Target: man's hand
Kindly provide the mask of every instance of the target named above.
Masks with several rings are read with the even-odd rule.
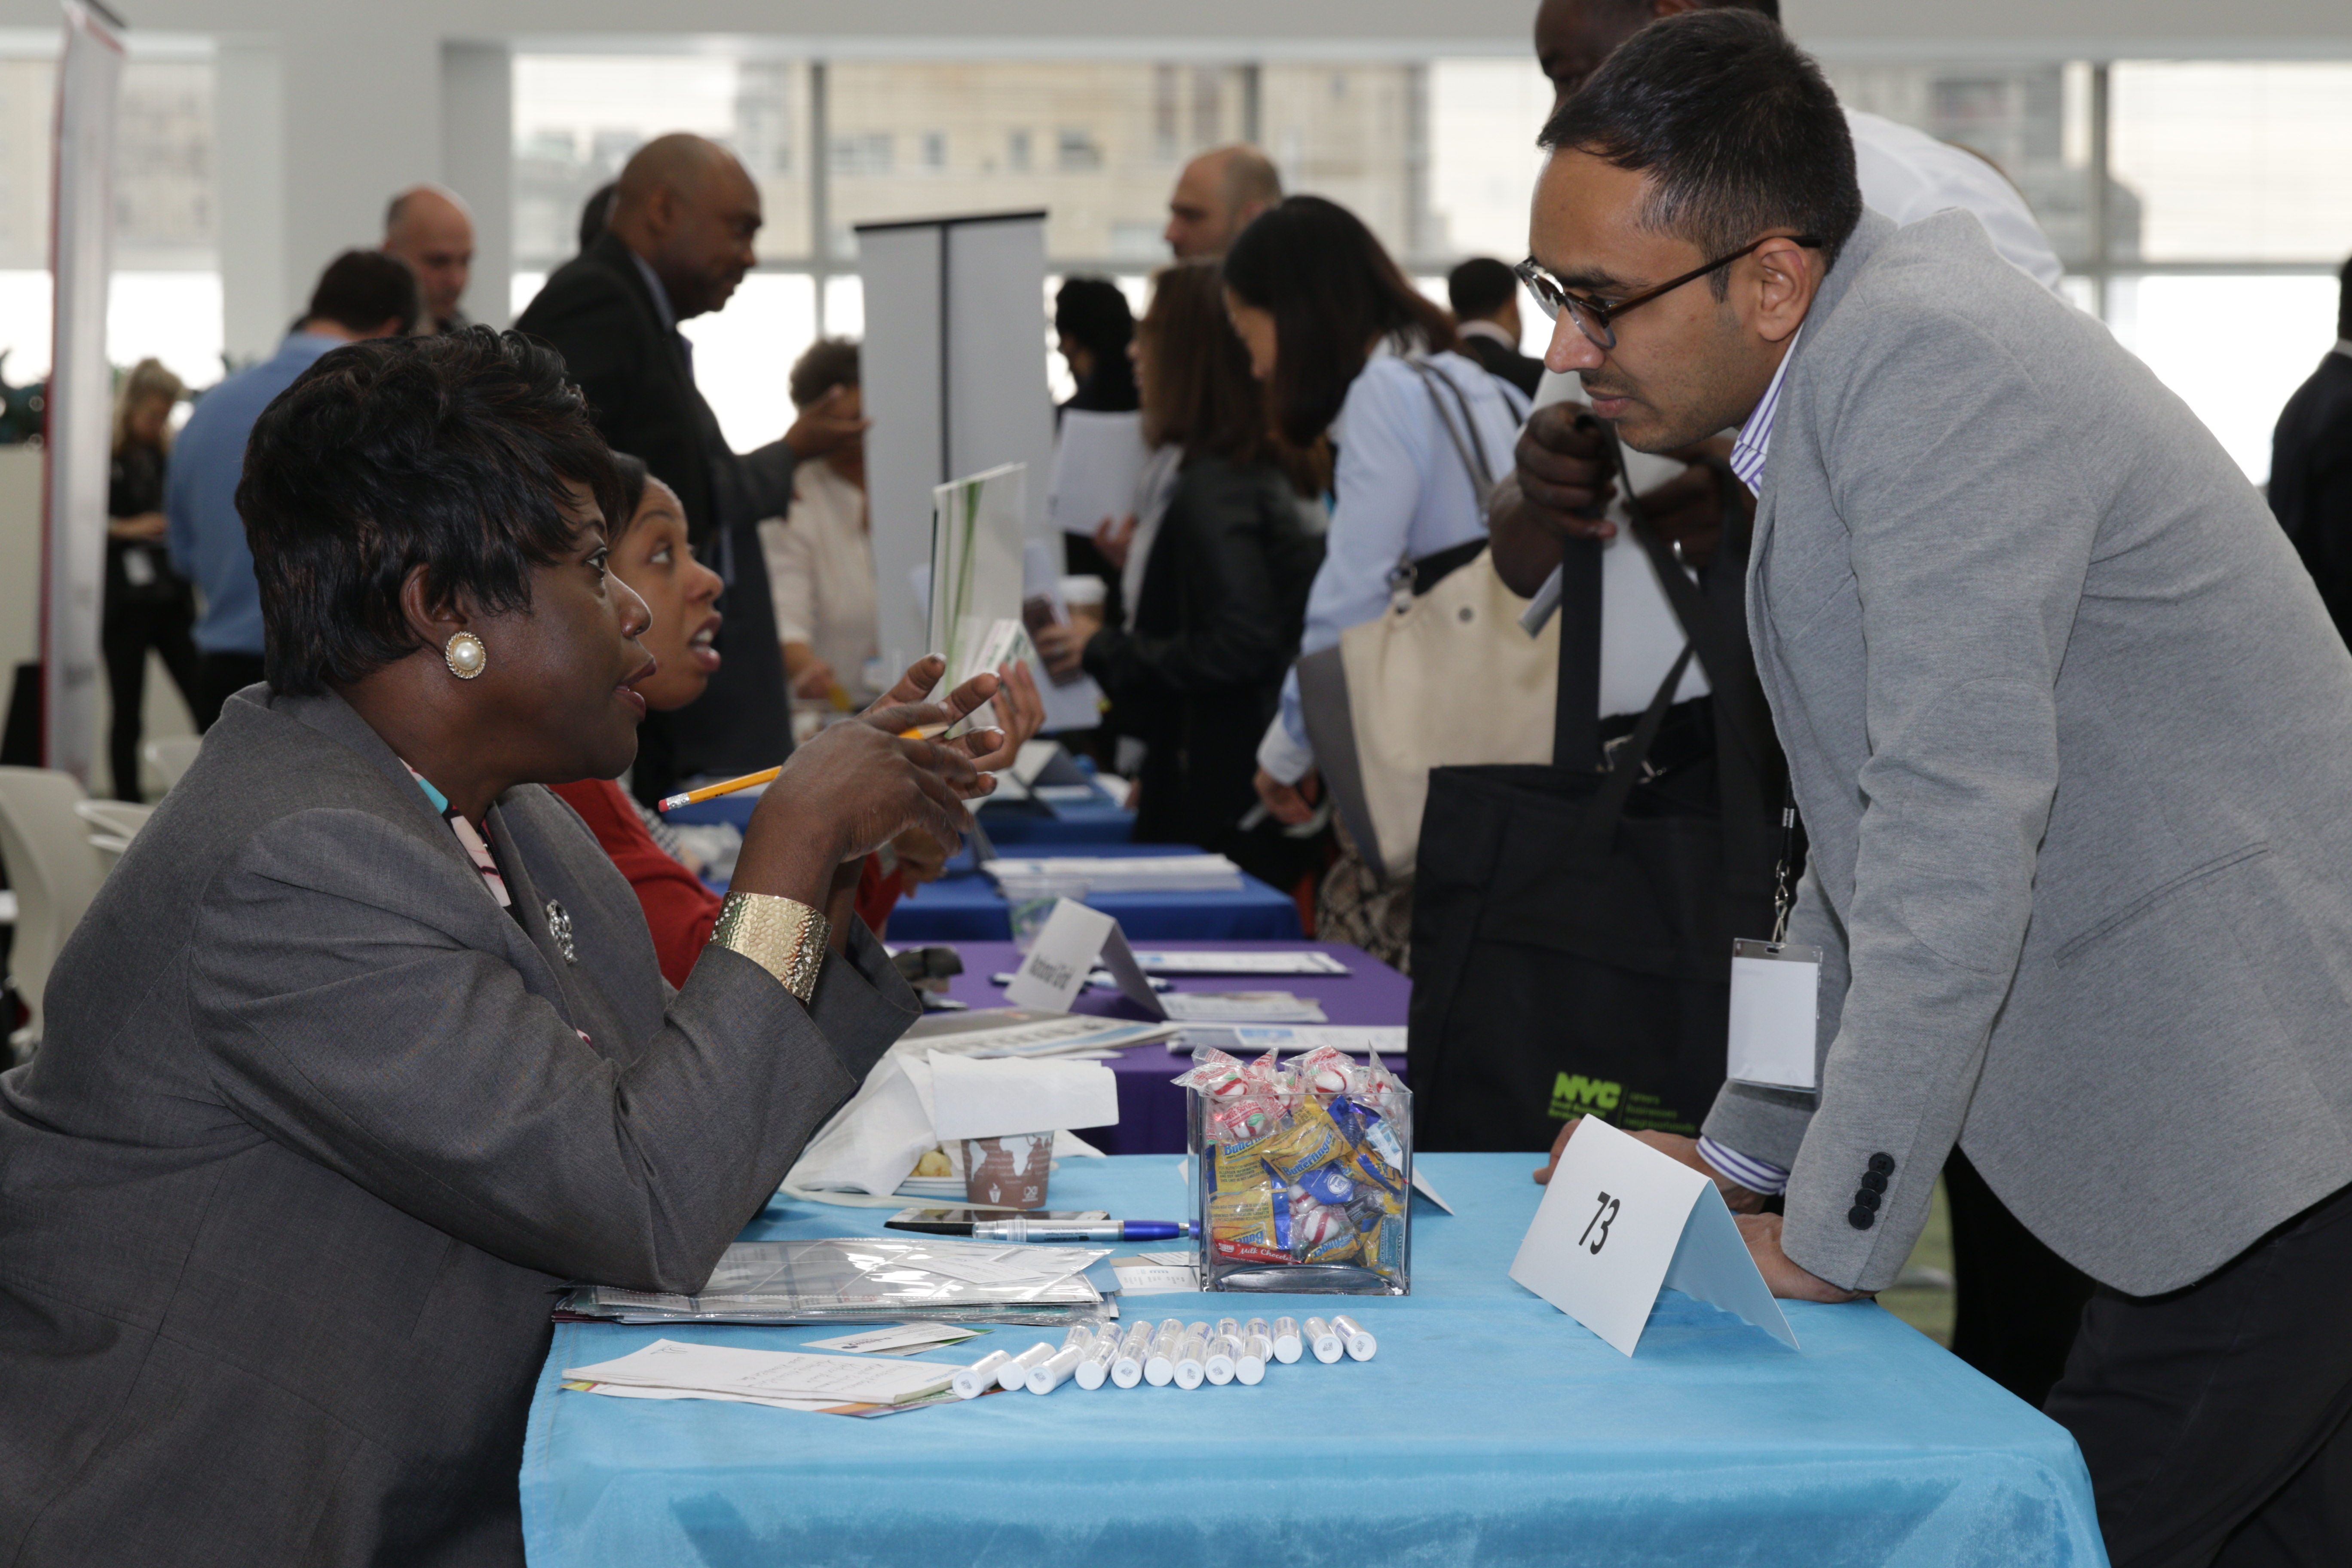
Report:
[[[1548,405],[1532,415],[1516,444],[1514,473],[1497,485],[1488,500],[1488,515],[1494,563],[1513,591],[1530,595],[1559,563],[1564,538],[1610,539],[1617,530],[1602,514],[1616,493],[1617,448],[1612,433],[1580,404],[1562,403]]]
[[[1282,784],[1262,767],[1255,772],[1255,784],[1258,795],[1275,819],[1286,826],[1303,824],[1313,816],[1320,782],[1314,772],[1304,774],[1296,786]]]
[[[1679,545],[1680,559],[1694,569],[1705,569],[1718,548],[1727,526],[1752,516],[1753,503],[1742,485],[1730,485],[1729,507],[1715,469],[1703,464],[1702,458],[1727,459],[1732,446],[1728,437],[1717,437],[1666,455],[1692,464],[1680,474],[1640,496],[1638,504],[1654,531],[1671,545]]]
[[[1773,1297],[1828,1303],[1842,1303],[1862,1299],[1864,1292],[1842,1289],[1818,1278],[1790,1260],[1781,1247],[1783,1216],[1772,1214],[1742,1215],[1736,1220],[1750,1252]]]
[[[799,414],[782,437],[798,460],[806,461],[821,458],[852,441],[860,439],[872,422],[847,413],[848,403],[858,395],[854,388],[836,385]]]
[[[1735,1214],[1745,1215],[1759,1212],[1766,1196],[1735,1183],[1706,1163],[1699,1152],[1696,1139],[1646,1129],[1629,1135],[1710,1178]],[[1548,1184],[1570,1139],[1583,1118],[1570,1119],[1556,1137],[1548,1163],[1532,1173],[1538,1184]]]

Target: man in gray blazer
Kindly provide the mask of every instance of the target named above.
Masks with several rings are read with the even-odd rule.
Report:
[[[1741,1222],[1776,1291],[1832,1301],[1892,1285],[1927,1217],[1932,1179],[1956,1141],[2024,1224],[2101,1284],[2050,1409],[2084,1447],[2116,1563],[2352,1561],[2352,1336],[2341,1332],[2352,1250],[2352,659],[2259,496],[2193,415],[2107,334],[2000,259],[1971,215],[1949,211],[1902,229],[1863,212],[1847,132],[1819,70],[1761,16],[1714,11],[1654,25],[1620,50],[1549,125],[1532,234],[1558,323],[1547,363],[1581,374],[1594,407],[1634,447],[1660,451],[1737,425],[1733,468],[1759,495],[1748,603],[1757,658],[1812,847],[1789,937],[1823,951],[1816,1094],[1727,1085],[1696,1143],[1662,1140],[1752,1212],[1784,1187],[1786,1213]]]

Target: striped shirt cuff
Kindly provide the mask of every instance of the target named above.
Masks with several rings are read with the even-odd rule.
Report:
[[[1749,1190],[1767,1195],[1784,1193],[1790,1173],[1784,1168],[1744,1155],[1703,1134],[1697,1141],[1698,1152],[1703,1160],[1719,1173]]]

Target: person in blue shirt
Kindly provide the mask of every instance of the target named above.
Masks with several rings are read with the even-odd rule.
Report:
[[[404,261],[380,252],[348,250],[322,273],[304,315],[271,358],[229,376],[202,395],[170,455],[164,498],[169,551],[174,570],[196,584],[205,605],[193,636],[198,653],[193,715],[200,731],[209,728],[228,696],[263,679],[263,626],[253,561],[236,500],[249,432],[265,407],[325,353],[352,342],[409,334],[416,325],[420,309],[416,279]]]
[[[1486,543],[1485,485],[1469,467],[1481,458],[1486,473],[1506,474],[1528,403],[1523,394],[1460,353],[1451,315],[1418,291],[1360,220],[1342,207],[1317,196],[1292,196],[1261,215],[1240,235],[1223,263],[1228,312],[1250,355],[1281,436],[1301,451],[1327,444],[1333,450],[1332,505],[1325,558],[1309,594],[1301,653],[1332,647],[1346,629],[1380,617],[1408,563],[1424,585]],[[1322,887],[1318,922],[1395,964],[1403,962],[1410,906],[1401,888],[1375,887],[1360,858],[1343,844],[1342,858]],[[1319,790],[1294,670],[1257,750],[1256,791],[1273,816],[1288,825],[1307,822]]]

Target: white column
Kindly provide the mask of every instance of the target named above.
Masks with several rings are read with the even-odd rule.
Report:
[[[509,324],[509,281],[512,269],[512,98],[510,50],[504,42],[445,41],[441,47],[441,180],[466,200],[472,211],[476,239],[475,259],[464,309],[472,320],[503,329]]]
[[[382,242],[384,208],[394,193],[412,184],[442,179],[441,50],[430,30],[432,16],[418,17],[404,6],[357,7],[310,5],[299,7],[281,36],[285,212],[284,269],[292,309],[299,309],[326,265],[344,249],[375,247]]]
[[[215,53],[215,174],[219,209],[218,249],[223,285],[226,353],[240,364],[271,353],[303,300],[287,274],[285,122],[279,48],[274,38],[230,36],[221,38]]]

